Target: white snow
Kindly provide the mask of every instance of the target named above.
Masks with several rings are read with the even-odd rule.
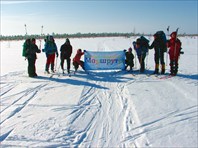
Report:
[[[44,74],[44,70],[46,57],[44,53],[38,54],[38,58],[36,64],[38,78],[29,78],[27,72],[27,63],[22,56],[22,46],[24,41],[1,41],[1,86],[0,137],[1,147],[101,147],[198,147],[198,88],[198,37],[180,37],[184,53],[180,58],[179,71],[176,77],[165,79],[161,79],[154,76],[149,77],[144,74],[140,74],[133,76],[129,73],[110,71],[94,71],[88,75],[80,68],[78,73],[70,77],[66,76],[59,76],[55,75],[51,78]],[[83,38],[79,39],[73,38],[70,39],[73,49],[73,58],[78,48],[85,50],[96,51],[117,51],[129,48],[136,37],[127,38],[121,37],[113,37],[109,38]],[[154,69],[154,51],[150,50],[146,63],[147,72],[151,73]],[[55,39],[59,49],[66,39]],[[58,57],[56,68],[58,72],[60,60]],[[138,69],[139,65],[137,59],[135,61],[135,68]],[[169,73],[169,63],[166,66],[166,72]],[[153,39],[149,38],[151,43]],[[167,61],[165,53],[165,61]],[[39,47],[39,40],[37,44]]]

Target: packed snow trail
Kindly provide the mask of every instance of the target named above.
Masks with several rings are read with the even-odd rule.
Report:
[[[133,76],[127,73],[103,72],[89,74],[81,73],[71,77],[56,77],[50,78],[42,76],[37,79],[24,78],[12,75],[8,76],[9,80],[4,77],[1,82],[3,90],[1,97],[1,120],[2,134],[0,138],[2,146],[53,146],[84,147],[90,146],[95,147],[138,147],[161,146],[166,146],[168,141],[168,146],[175,146],[175,142],[180,147],[178,140],[182,139],[189,146],[196,141],[197,129],[195,129],[197,122],[197,108],[194,96],[196,96],[196,87],[191,87],[197,85],[196,81],[181,81],[181,77],[175,77],[163,80],[153,76],[149,77],[145,75],[139,75]],[[190,138],[183,135],[189,131],[195,136]],[[186,127],[183,134],[180,129],[184,126]],[[169,133],[172,133],[170,138]],[[9,83],[4,83],[6,81]]]
[[[84,147],[92,146],[93,147],[122,147],[127,146],[137,147],[135,141],[128,143],[129,142],[124,142],[126,137],[125,132],[129,131],[129,126],[134,126],[138,119],[136,114],[132,110],[133,107],[131,103],[132,99],[129,95],[128,89],[126,87],[126,82],[130,80],[124,77],[115,75],[113,71],[112,73],[100,73],[93,75],[89,76],[88,80],[93,86],[85,86],[82,92],[80,99],[78,103],[78,108],[72,111],[70,115],[70,123],[67,131],[74,133],[67,138],[70,142],[70,146],[75,147],[75,146]],[[98,85],[105,87],[101,89],[94,87],[94,84]],[[142,142],[141,145],[145,145]],[[73,137],[73,139],[70,138]]]
[[[146,74],[138,74],[134,76],[128,73],[118,72],[94,72],[88,75],[81,71],[72,77],[55,75],[51,78],[43,73],[43,65],[46,59],[44,54],[38,54],[37,69],[38,78],[28,78],[26,70],[28,62],[21,58],[21,46],[24,41],[11,42],[9,49],[3,46],[1,50],[1,74],[0,85],[1,83],[0,101],[1,107],[0,114],[1,118],[0,123],[0,141],[2,147],[86,147],[95,147],[93,146],[103,147],[198,147],[197,134],[198,115],[197,88],[198,84],[197,63],[197,38],[181,38],[186,55],[181,57],[178,75],[167,79],[160,79],[161,75],[157,77],[153,76],[148,77]],[[97,38],[89,39],[72,39],[75,48],[79,47],[83,49],[95,49],[96,51],[117,50],[127,49],[135,38]],[[152,49],[149,53],[148,65],[151,66],[149,73],[153,71],[154,61],[152,57],[154,54]],[[56,40],[59,46],[65,41],[61,39]],[[18,65],[17,71],[13,62]],[[10,57],[11,61],[5,57]],[[7,43],[3,41],[2,45]],[[167,66],[167,72],[169,71]]]

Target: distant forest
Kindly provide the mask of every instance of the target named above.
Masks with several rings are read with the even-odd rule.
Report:
[[[67,34],[58,34],[52,33],[51,35],[55,38],[86,38],[103,37],[126,37],[128,38],[132,36],[151,36],[154,34],[144,34],[136,33],[138,34],[130,33],[83,33]],[[18,35],[8,36],[4,36],[0,35],[0,41],[11,40],[23,40],[29,38],[41,39],[45,39],[47,35],[41,34],[43,35]],[[189,36],[193,37],[194,36],[198,36],[198,34],[180,34],[177,36]]]

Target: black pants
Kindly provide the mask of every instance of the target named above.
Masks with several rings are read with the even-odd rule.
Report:
[[[37,76],[36,71],[35,65],[36,59],[34,58],[28,58],[28,71],[29,77],[33,77]]]
[[[170,69],[171,75],[176,75],[178,71],[178,60],[171,60],[170,63]]]
[[[159,61],[161,65],[165,64],[164,59],[164,52],[162,51],[163,52],[158,53],[160,52],[155,52],[154,56],[155,64],[159,64]]]
[[[61,58],[61,67],[64,71],[64,60],[68,61],[67,62],[67,70],[70,70],[70,66],[71,60],[70,58],[63,59],[65,58]]]
[[[130,69],[131,71],[132,69],[134,66],[134,65],[133,61],[131,61],[125,60],[125,71],[129,65]]]
[[[79,67],[79,64],[81,66],[83,70],[85,70],[84,67],[84,62],[82,61],[80,61],[80,64],[76,62],[73,62],[73,64],[76,72]]]
[[[145,68],[145,59],[146,55],[141,55],[143,56],[138,56],[138,58],[140,65],[140,72],[144,72]]]

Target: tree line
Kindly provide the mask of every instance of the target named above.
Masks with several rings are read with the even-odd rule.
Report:
[[[147,34],[141,33],[143,34],[138,33],[134,34],[136,33],[82,33],[78,32],[80,33],[70,34],[65,34],[67,33],[63,34],[54,33],[50,34],[53,35],[54,38],[85,38],[102,37],[126,37],[128,38],[132,36],[153,36],[153,34]],[[0,41],[13,40],[24,40],[28,38],[42,39],[46,38],[47,35],[43,35],[45,34],[41,35],[14,35],[6,36],[0,35]],[[194,36],[198,36],[198,34],[187,34],[183,33],[185,34],[180,34],[177,36],[189,36],[193,37]]]

